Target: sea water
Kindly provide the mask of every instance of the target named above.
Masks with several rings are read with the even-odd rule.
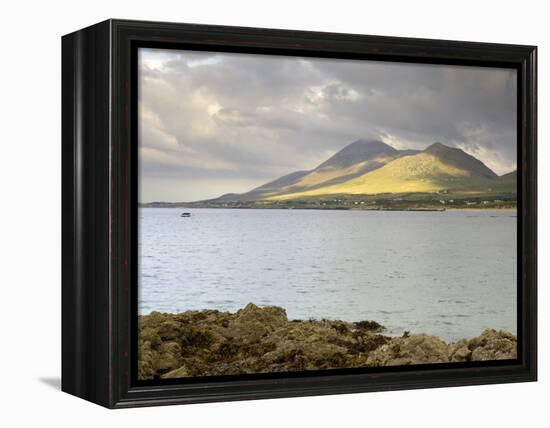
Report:
[[[504,329],[516,334],[517,264],[516,233],[517,223],[516,212],[508,210],[476,210],[429,212],[337,210],[236,209],[187,209],[192,217],[180,218],[183,209],[159,208],[139,208],[139,313],[215,309],[233,312],[252,302],[258,305],[275,305],[283,307],[290,319],[337,319],[349,321],[374,320],[385,326],[388,334],[400,334],[404,331],[432,334],[449,341],[477,336],[486,328]]]

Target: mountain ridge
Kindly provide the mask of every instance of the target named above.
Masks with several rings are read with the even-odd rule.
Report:
[[[227,202],[231,201],[238,202],[258,200],[275,196],[282,193],[294,193],[340,183],[354,178],[381,167],[387,163],[399,157],[410,155],[419,152],[411,149],[405,150],[399,150],[381,141],[373,139],[359,139],[348,144],[313,169],[305,171],[298,171],[290,173],[255,188],[247,192],[239,194],[225,194],[213,200],[221,202]]]
[[[433,194],[458,190],[466,194],[490,194],[500,191],[511,194],[516,192],[516,170],[499,176],[480,160],[459,148],[448,146],[439,142],[434,142],[422,150],[399,150],[379,140],[373,139],[359,139],[348,144],[311,170],[303,170],[292,172],[270,181],[247,192],[239,194],[226,194],[214,199],[202,202],[217,204],[222,203],[246,203],[287,201],[301,199],[321,198],[331,195],[366,195],[393,194],[397,195],[422,193]]]
[[[493,180],[498,177],[494,172],[479,160],[460,149],[447,146],[437,142],[428,146],[422,151],[395,159],[375,170],[369,172],[346,182],[321,188],[292,193],[283,193],[271,196],[271,200],[281,200],[335,194],[363,194],[367,195],[389,193],[412,193],[419,192],[432,193],[448,189],[458,188],[479,185],[488,180]]]

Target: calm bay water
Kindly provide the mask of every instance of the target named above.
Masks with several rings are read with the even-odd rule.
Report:
[[[406,330],[436,335],[447,340],[478,336],[484,328],[502,329],[516,333],[516,212],[503,210],[424,212],[219,209],[193,209],[191,218],[180,218],[181,209],[140,208],[139,213],[139,312],[143,315],[152,311],[179,312],[191,309],[214,309],[236,311],[250,302],[260,305],[277,305],[285,308],[290,319],[328,318],[351,321],[374,320],[386,326],[388,333],[399,334]]]

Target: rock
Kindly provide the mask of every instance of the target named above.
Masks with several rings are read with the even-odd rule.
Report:
[[[423,334],[389,337],[378,333],[384,328],[374,321],[350,322],[325,320],[289,321],[284,309],[273,306],[261,307],[251,303],[235,313],[221,312],[216,310],[188,311],[177,314],[167,314],[156,312],[138,318],[138,379],[151,379],[226,375],[377,366],[384,366],[515,358],[517,354],[517,340],[511,333],[486,329],[479,337],[469,340],[462,340],[449,345],[436,337]]]
[[[261,308],[251,303],[250,303],[235,314],[236,321],[240,323],[254,322],[258,322],[272,327],[284,325],[288,322],[286,311],[282,308],[274,306],[269,306]]]
[[[162,322],[157,331],[158,336],[164,341],[168,340],[172,340],[180,336],[181,332],[182,325],[180,322],[172,320],[169,320]]]
[[[346,348],[330,344],[317,342],[302,343],[294,340],[292,341],[283,341],[276,349],[265,354],[260,359],[268,366],[278,365],[276,366],[284,365],[290,370],[321,369],[338,367],[342,367],[345,363],[347,352]]]
[[[189,371],[188,370],[185,366],[183,366],[179,368],[171,371],[161,376],[162,379],[180,378],[185,377],[189,377],[190,375]]]
[[[480,336],[469,341],[468,346],[471,351],[471,361],[496,360],[513,359],[517,359],[517,338],[510,333],[502,331],[498,331],[491,329],[486,329]]]
[[[357,329],[370,331],[375,332],[383,331],[384,327],[378,323],[374,321],[362,321],[358,322],[355,322],[354,325]]]
[[[466,362],[471,360],[471,350],[468,348],[466,339],[458,342],[455,345],[451,345],[450,352],[450,356],[449,358],[451,362]]]
[[[214,342],[216,338],[213,330],[204,325],[198,323],[195,325],[189,324],[184,327],[180,332],[179,337],[179,341],[181,342],[182,346],[188,349],[191,348],[208,348]]]
[[[450,345],[450,361],[455,362],[478,361],[494,360],[513,359],[517,359],[517,340],[515,336],[510,333],[502,331],[498,331],[491,329],[487,329],[478,337],[468,340],[464,339],[459,341],[454,344]]]
[[[155,361],[153,362],[153,366],[157,372],[162,372],[170,370],[174,367],[177,367],[180,363],[182,358],[181,347],[177,342],[163,342],[157,349],[157,353]]]
[[[155,360],[155,356],[151,349],[151,342],[147,341],[139,340],[138,345],[138,379],[149,379],[153,378],[156,372],[153,366],[153,361]]]
[[[436,337],[423,334],[405,336],[394,338],[384,345],[378,348],[371,353],[367,360],[367,365],[372,366],[388,366],[417,364],[438,363],[449,362],[448,345],[440,339]]]

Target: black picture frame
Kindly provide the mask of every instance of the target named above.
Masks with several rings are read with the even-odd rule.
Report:
[[[536,147],[537,138],[536,47],[513,45],[250,28],[118,20],[108,20],[62,37],[62,391],[110,408],[302,396],[532,381],[537,380],[537,180]],[[228,52],[362,59],[423,63],[511,67],[518,72],[518,359],[494,362],[439,364],[366,370],[342,370],[179,380],[167,382],[139,382],[136,378],[137,268],[136,264],[137,176],[136,124],[137,117],[135,60],[138,46],[161,47]]]

